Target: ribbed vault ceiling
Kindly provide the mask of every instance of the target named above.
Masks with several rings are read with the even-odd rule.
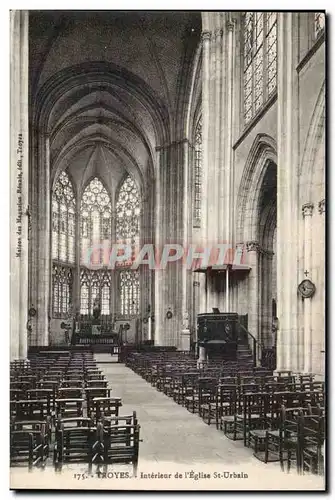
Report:
[[[140,186],[149,175],[153,175],[153,160],[156,148],[164,140],[162,130],[168,135],[180,98],[184,62],[189,40],[195,46],[194,37],[199,38],[201,22],[199,13],[186,12],[160,13],[101,11],[31,11],[30,16],[30,86],[33,105],[36,109],[40,102],[50,100],[46,126],[50,141],[51,179],[61,170],[68,169],[78,189],[82,188],[92,176],[99,175],[113,194],[120,181],[127,173],[131,173]]]

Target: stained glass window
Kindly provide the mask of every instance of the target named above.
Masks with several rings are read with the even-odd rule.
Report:
[[[93,308],[94,302],[97,298],[101,307],[101,315],[111,315],[110,303],[111,293],[110,295],[111,283],[111,272],[105,269],[92,270],[86,269],[81,269],[81,298],[80,313],[83,315],[93,315]]]
[[[120,284],[121,310],[121,314],[125,316],[133,315],[137,315],[139,313],[140,283],[139,275],[138,271],[124,270],[120,272]]]
[[[254,116],[275,90],[277,85],[277,15],[273,12],[261,13],[263,12],[246,12],[243,16],[243,21],[244,25],[243,32],[244,62],[243,66],[244,74],[243,72],[244,119],[246,124]]]
[[[71,301],[72,286],[73,280],[73,272],[70,265],[75,263],[75,210],[76,206],[73,187],[67,173],[62,171],[57,180],[52,195],[52,247],[53,269],[53,278],[52,282],[53,292],[53,317],[66,317],[69,311],[69,305]],[[68,266],[62,264],[64,264],[71,264]]]
[[[109,261],[109,254],[111,239],[111,218],[112,214],[110,197],[102,183],[98,178],[94,178],[87,186],[82,195],[80,211],[81,227],[81,263],[97,265],[103,264],[108,265]]]
[[[195,156],[194,165],[194,194],[193,217],[193,227],[200,227],[201,223],[201,203],[202,181],[202,122],[201,117],[197,124],[195,134],[195,147],[194,152]]]
[[[66,172],[62,171],[57,180],[52,196],[52,256],[54,260],[70,263],[75,263],[75,208],[76,206],[73,188],[70,180]]]
[[[71,267],[64,266],[54,263],[53,268],[53,317],[66,317],[69,311],[69,305],[71,301],[71,295],[73,280],[73,273]]]
[[[315,39],[316,39],[323,33],[325,26],[325,14],[323,13],[314,13],[314,31]]]
[[[139,246],[140,224],[140,197],[138,189],[132,177],[128,175],[123,182],[119,191],[116,204],[116,239],[118,243],[126,244],[131,246],[133,255],[130,261],[124,264],[130,264],[134,258],[134,254]]]

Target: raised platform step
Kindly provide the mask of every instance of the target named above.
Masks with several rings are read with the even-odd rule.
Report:
[[[113,355],[106,353],[95,352],[94,355],[94,357],[97,363],[107,364],[116,363],[118,362],[118,357],[117,355]]]

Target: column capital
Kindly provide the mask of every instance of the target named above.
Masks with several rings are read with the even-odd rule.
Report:
[[[214,33],[215,38],[220,37],[224,36],[223,35],[223,29],[221,28],[217,29],[216,29]]]
[[[246,244],[246,248],[247,252],[254,251],[256,251],[258,253],[260,251],[260,247],[259,242],[255,241],[247,241]]]
[[[212,32],[207,30],[205,31],[203,31],[201,35],[202,42],[207,41],[207,40],[210,41],[212,36]]]
[[[326,213],[325,212],[325,199],[322,199],[318,204],[318,209],[320,214]]]
[[[313,211],[314,207],[314,204],[309,202],[303,205],[302,208],[303,217],[310,216],[312,216]]]
[[[231,19],[228,19],[226,23],[226,27],[228,31],[233,31],[235,27],[235,20],[230,18]]]

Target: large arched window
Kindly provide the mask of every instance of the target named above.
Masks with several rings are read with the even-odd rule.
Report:
[[[243,56],[243,99],[244,117],[245,123],[249,122],[266,102],[275,90],[277,85],[277,15],[273,12],[247,12],[243,14],[243,47],[244,51]]]
[[[91,316],[93,312],[93,306],[96,299],[99,302],[101,307],[101,313],[103,316],[107,316],[111,314],[111,273],[106,269],[91,270],[87,269],[81,269],[81,288],[80,311],[81,315]]]
[[[139,275],[138,271],[128,270],[124,270],[120,272],[120,281],[119,285],[120,295],[120,309],[121,315],[126,316],[136,315],[139,313],[140,303],[140,282]]]
[[[75,262],[75,214],[76,206],[74,192],[71,182],[66,172],[64,171],[59,175],[52,194],[52,247],[53,269],[52,288],[53,286],[53,317],[66,317],[69,311],[69,306],[71,302],[73,275],[72,267]]]
[[[101,307],[101,315],[110,315],[111,311],[111,272],[107,268],[103,268],[103,265],[108,266],[110,253],[111,239],[112,210],[110,196],[100,180],[96,177],[90,181],[85,189],[82,196],[80,208],[80,228],[81,250],[81,264],[89,267],[81,269],[80,284],[80,311],[82,315],[92,316],[94,303],[97,299]],[[92,265],[94,269],[88,269]]]
[[[193,209],[193,227],[200,227],[201,223],[201,208],[202,178],[202,122],[201,117],[197,124],[195,132],[194,151],[194,172]]]
[[[140,196],[139,191],[132,177],[128,175],[121,185],[118,195],[116,205],[116,239],[118,243],[122,243],[130,246],[132,250],[132,256],[124,265],[130,265],[134,259],[136,251],[139,247],[140,229]],[[119,282],[120,304],[120,312],[122,316],[137,315],[139,312],[139,291],[140,283],[138,271],[130,270],[120,271]]]
[[[110,197],[102,183],[98,178],[93,178],[84,191],[82,196],[80,209],[81,229],[81,263],[88,265],[99,265],[103,264],[108,265],[108,261],[111,239],[111,214],[112,214]]]
[[[59,176],[52,195],[52,256],[54,260],[69,263],[75,263],[75,210],[76,206],[73,188],[70,180],[66,172],[64,170]]]
[[[72,268],[58,265],[54,262],[53,271],[53,313],[54,317],[65,317],[69,311],[69,306],[72,301],[71,300],[73,277]]]
[[[132,177],[128,175],[124,180],[119,191],[116,204],[116,239],[118,243],[122,243],[131,246],[133,255],[139,245],[140,227],[140,197],[138,189]],[[130,264],[134,257],[132,254],[131,260],[124,264]]]

